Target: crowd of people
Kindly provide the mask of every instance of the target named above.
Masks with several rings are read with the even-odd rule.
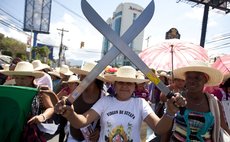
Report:
[[[35,60],[31,62],[23,61],[19,58],[15,58],[10,65],[6,65],[0,70],[1,76],[1,85],[22,86],[26,87],[37,88],[38,92],[31,103],[31,110],[28,116],[19,141],[29,142],[32,141],[39,141],[43,142],[51,140],[54,136],[59,136],[59,142],[81,142],[85,141],[114,142],[141,142],[140,134],[143,121],[147,124],[149,129],[155,136],[148,141],[157,142],[192,142],[219,142],[223,138],[221,132],[223,131],[230,135],[230,128],[225,114],[230,112],[225,112],[221,102],[230,100],[230,75],[224,75],[218,70],[201,61],[195,61],[187,66],[175,69],[173,72],[159,71],[154,72],[161,80],[175,95],[169,99],[163,93],[140,71],[130,66],[122,66],[117,69],[115,73],[110,73],[105,71],[101,72],[76,100],[71,106],[66,104],[66,100],[72,93],[91,70],[98,64],[94,62],[85,62],[81,68],[71,67],[64,65],[54,69],[38,60]],[[9,137],[0,138],[0,141],[6,142],[10,141]],[[180,107],[185,107],[184,113],[180,113]],[[31,133],[32,129],[34,133]]]

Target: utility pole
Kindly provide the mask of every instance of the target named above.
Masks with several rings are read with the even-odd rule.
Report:
[[[68,31],[63,28],[61,29],[56,29],[60,31],[61,31],[61,41],[59,51],[59,56],[58,63],[58,67],[62,66],[61,65],[62,57],[63,43],[63,40],[64,32],[70,32]]]

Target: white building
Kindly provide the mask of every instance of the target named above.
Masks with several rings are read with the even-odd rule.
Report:
[[[113,17],[108,19],[107,22],[113,30],[117,32],[121,37],[125,32],[131,25],[136,18],[140,15],[143,10],[144,9],[140,6],[136,4],[132,3],[121,3],[116,9],[114,13],[113,12]],[[138,54],[142,51],[142,47],[144,35],[144,34],[143,30],[128,46]],[[124,58],[123,54],[120,54],[111,64],[112,66],[116,66],[131,65],[130,61],[125,57]],[[104,56],[112,46],[112,44],[105,38],[103,39],[102,50],[102,56]]]

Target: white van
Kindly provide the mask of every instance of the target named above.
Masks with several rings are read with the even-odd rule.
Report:
[[[12,60],[12,57],[10,56],[4,55],[0,55],[0,65],[3,64],[10,64]]]

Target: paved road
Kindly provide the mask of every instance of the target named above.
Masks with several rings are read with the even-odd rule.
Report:
[[[58,142],[59,135],[56,135],[55,137],[50,140],[46,141],[49,142]]]

